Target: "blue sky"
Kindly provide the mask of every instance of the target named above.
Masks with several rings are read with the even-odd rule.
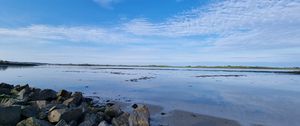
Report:
[[[86,63],[109,64],[154,64],[177,65],[248,65],[271,66],[300,66],[300,1],[296,0],[233,0],[227,1],[215,0],[96,0],[0,0],[0,59],[6,60],[60,63]]]

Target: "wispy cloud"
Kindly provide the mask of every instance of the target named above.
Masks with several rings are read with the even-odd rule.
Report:
[[[153,61],[157,61],[163,59],[166,61],[173,62],[182,60],[187,61],[240,61],[241,59],[235,57],[244,57],[250,61],[285,61],[291,58],[295,62],[300,62],[300,60],[295,59],[296,55],[289,55],[289,58],[284,54],[299,54],[300,44],[300,1],[294,0],[232,0],[228,1],[217,1],[207,6],[196,8],[182,12],[166,19],[161,22],[152,22],[146,18],[138,18],[108,27],[64,26],[37,25],[15,28],[0,28],[0,43],[4,42],[5,38],[17,39],[21,41],[25,38],[30,38],[34,43],[36,40],[49,41],[86,42],[99,43],[127,43],[126,48],[129,50],[123,50],[115,54],[109,51],[111,57],[118,57],[113,60],[128,58],[128,63],[132,59],[136,60]],[[93,0],[106,8],[112,8],[112,4],[119,2],[118,0]],[[268,57],[274,58],[257,58],[257,55]]]
[[[264,48],[267,46],[271,48],[275,46],[279,47],[286,46],[299,46],[300,34],[299,36],[300,22],[300,2],[292,0],[270,0],[266,1],[256,0],[243,0],[239,1],[227,1],[214,3],[204,8],[196,8],[182,13],[168,19],[164,22],[158,23],[152,23],[144,19],[134,19],[124,25],[124,31],[135,35],[152,36],[177,37],[202,36],[213,35],[217,39],[214,42],[216,46],[236,46],[238,45],[259,47]]]
[[[108,9],[113,9],[113,4],[119,3],[121,1],[119,0],[95,0],[93,1],[97,3],[102,7]]]
[[[2,38],[6,38],[10,37],[15,38],[27,38],[43,40],[64,40],[74,42],[89,42],[104,43],[108,43],[135,42],[139,40],[136,38],[131,38],[130,35],[129,35],[115,31],[110,29],[106,29],[97,27],[96,28],[80,26],[73,27],[59,26],[36,25],[35,25],[30,26],[18,28],[0,28],[0,35]]]

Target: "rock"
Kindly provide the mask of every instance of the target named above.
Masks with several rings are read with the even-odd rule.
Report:
[[[68,125],[66,121],[62,120],[61,120],[54,126],[71,126],[69,125]]]
[[[48,118],[49,122],[53,122],[51,123],[55,122],[59,122],[57,121],[61,120],[62,115],[66,112],[66,109],[57,109],[53,110],[49,113]]]
[[[137,104],[133,104],[132,107],[133,108],[135,109],[139,106]]]
[[[19,106],[9,106],[7,107],[0,107],[0,125],[5,126],[14,126],[20,121],[21,115],[21,107]]]
[[[46,121],[37,119],[33,117],[29,117],[31,118],[28,118],[18,123],[16,126],[53,126],[51,124]]]
[[[18,92],[17,96],[18,94],[18,99],[26,101],[28,100],[28,96],[30,92],[29,88],[25,88],[23,89],[19,92]]]
[[[0,88],[0,94],[4,94],[9,95],[11,94],[11,90],[8,88]]]
[[[14,88],[14,86],[6,83],[1,83],[0,86],[0,88],[5,88],[10,89],[10,90]]]
[[[47,104],[47,101],[45,100],[36,100],[38,101],[33,101],[33,106],[35,106],[39,108],[39,109],[46,108]]]
[[[31,101],[40,100],[41,100],[40,97],[40,95],[41,89],[37,88],[32,88],[31,91],[28,96]]]
[[[39,96],[37,100],[50,100],[48,101],[55,99],[56,99],[56,92],[53,90],[49,89],[46,89],[42,90],[39,94],[40,98]]]
[[[69,126],[77,126],[77,121],[73,120],[69,122]]]
[[[38,116],[39,112],[39,109],[37,107],[33,106],[26,106],[22,108],[21,111],[21,115],[27,118],[30,117],[34,117]]]
[[[72,93],[65,90],[60,90],[57,94],[57,96],[67,97],[71,97],[71,95]]]
[[[20,85],[15,86],[15,89],[18,91],[20,91],[26,88],[30,89],[28,88],[30,88],[28,84],[24,85],[20,86]]]
[[[67,122],[72,121],[70,120],[75,120],[79,119],[82,115],[83,113],[82,108],[71,108],[69,109],[55,109],[51,111],[48,115],[48,120],[51,122],[57,122],[62,119],[66,121]]]
[[[62,102],[68,99],[69,98],[70,98],[72,93],[65,90],[62,90],[58,92],[57,95],[57,101]]]
[[[67,105],[68,106],[73,106],[71,107],[77,106],[81,104],[82,98],[83,97],[81,92],[75,92],[72,96],[72,97],[64,101],[63,104]]]
[[[115,117],[120,116],[118,115],[122,114],[122,112],[119,105],[113,105],[111,106],[107,106],[104,112],[104,114],[112,118]]]
[[[149,121],[150,115],[148,108],[144,105],[137,105],[139,106],[135,109],[133,111],[130,115],[129,118],[129,126],[148,126],[150,125]]]
[[[109,126],[109,124],[105,121],[101,121],[103,122],[100,122],[98,126]]]
[[[129,126],[129,118],[130,114],[125,112],[126,113],[124,113],[118,117],[112,119],[112,125],[115,126]]]
[[[84,121],[83,122],[78,125],[80,126],[96,126],[100,121],[97,116],[96,114],[92,113],[87,113],[85,116]]]

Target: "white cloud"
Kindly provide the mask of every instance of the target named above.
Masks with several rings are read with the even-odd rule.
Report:
[[[124,25],[124,31],[135,35],[173,37],[177,38],[181,37],[200,36],[206,36],[213,35],[216,37],[216,41],[212,41],[216,47],[225,46],[238,47],[239,46],[259,48],[257,47],[264,48],[266,47],[271,48],[275,47],[277,48],[289,46],[300,46],[300,38],[299,34],[300,24],[300,1],[292,0],[267,0],[269,1],[261,0],[232,0],[228,1],[218,2],[205,7],[197,8],[187,11],[168,19],[164,22],[158,23],[152,23],[144,19],[134,19]]]
[[[120,0],[94,0],[94,2],[98,3],[101,7],[109,9],[113,9],[112,5],[120,2]]]
[[[40,25],[32,25],[32,26],[17,28],[0,28],[0,36],[3,38],[21,38],[40,40],[63,40],[75,42],[86,42],[107,43],[112,43],[131,42],[135,42],[140,40],[136,38],[132,38],[128,35],[123,33],[118,33],[118,31],[114,31],[107,29],[96,27],[97,28],[85,27],[81,27],[79,26],[75,27],[55,26],[57,27],[52,26]]]
[[[173,17],[164,22],[155,24],[151,23],[146,20],[135,19],[130,22],[126,25],[128,29],[126,29],[129,33],[139,34],[142,29],[146,31],[151,31],[147,33],[149,35],[156,35],[158,34],[166,36],[189,36],[193,35],[214,34],[228,34],[225,32],[231,32],[237,30],[252,29],[254,28],[268,26],[268,24],[277,24],[282,22],[287,23],[300,22],[300,14],[297,13],[300,12],[300,2],[291,0],[270,0],[266,1],[256,0],[242,0],[238,1],[227,1],[215,3],[208,6],[204,8],[198,8],[187,11]],[[160,33],[153,33],[152,31],[160,31]]]
[[[12,39],[16,39],[19,41],[26,39],[28,43],[33,43],[39,41],[57,41],[80,42],[107,43],[124,43],[128,44],[123,48],[128,48],[128,50],[118,50],[116,54],[109,51],[102,51],[108,53],[106,59],[110,59],[120,62],[127,59],[128,63],[133,60],[154,61],[168,62],[185,61],[193,62],[202,61],[212,61],[216,62],[221,61],[259,61],[263,62],[267,60],[272,62],[281,61],[295,60],[295,62],[299,62],[296,55],[290,55],[291,53],[295,54],[299,54],[300,42],[300,1],[294,0],[232,0],[226,1],[216,2],[207,6],[186,11],[169,18],[162,22],[156,23],[148,21],[147,18],[139,18],[130,20],[109,28],[99,27],[71,26],[59,26],[37,25],[15,28],[0,28],[0,44],[3,44],[5,40]],[[104,7],[111,8],[112,4],[118,2],[114,0],[94,0]],[[97,55],[98,59],[103,59],[103,54],[101,50],[100,52],[91,52],[82,57],[92,54]],[[133,46],[127,43],[138,43],[137,46]],[[243,60],[236,57],[245,57]],[[257,58],[258,55],[264,58]],[[208,38],[201,39],[204,36]],[[117,50],[113,48],[108,48],[113,50]],[[102,47],[96,47],[103,49]],[[28,54],[28,57],[32,56]]]

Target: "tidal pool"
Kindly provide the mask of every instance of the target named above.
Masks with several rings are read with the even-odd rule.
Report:
[[[278,126],[296,126],[300,124],[300,75],[276,72],[271,72],[274,70],[251,70],[233,69],[175,68],[143,67],[127,67],[95,66],[64,66],[44,65],[46,66],[24,67],[0,67],[0,82],[4,82],[14,84],[29,84],[36,87],[43,88],[49,88],[57,90],[61,89],[65,89],[73,91],[82,91],[88,96],[98,96],[105,99],[109,99],[118,100],[122,102],[135,102],[144,103],[162,106],[165,111],[178,110],[183,110],[196,113],[224,118],[238,121],[242,125],[250,126],[255,125]]]

